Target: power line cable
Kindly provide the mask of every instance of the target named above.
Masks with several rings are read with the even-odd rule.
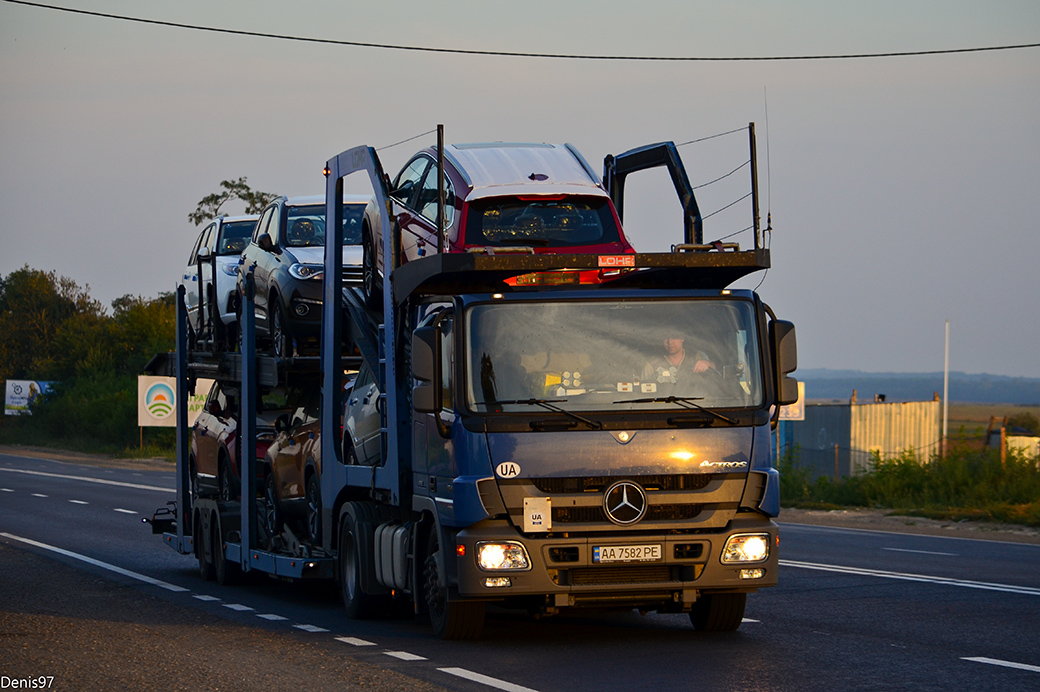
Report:
[[[1040,47],[1040,43],[1021,44],[949,49],[819,55],[771,56],[655,56],[595,55],[523,52],[444,48],[395,44],[387,44],[306,37],[214,27],[112,14],[17,0],[3,0],[3,2],[69,13],[161,26],[244,36],[333,45],[406,51],[467,55],[609,61],[697,62],[770,61],[799,61],[920,56],[1001,51]]]

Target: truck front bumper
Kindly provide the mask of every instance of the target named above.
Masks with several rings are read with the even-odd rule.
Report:
[[[778,558],[778,527],[772,520],[757,514],[741,514],[732,520],[724,531],[713,533],[679,534],[637,532],[590,536],[521,534],[506,520],[487,520],[461,531],[456,537],[459,597],[466,599],[502,599],[542,596],[549,607],[592,606],[620,606],[687,609],[702,592],[749,592],[777,584]],[[521,544],[527,553],[528,568],[486,570],[477,563],[481,544]],[[768,557],[754,562],[723,563],[722,554],[729,537],[749,534],[762,536],[768,546]]]

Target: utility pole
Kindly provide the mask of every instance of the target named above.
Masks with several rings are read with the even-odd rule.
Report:
[[[948,395],[949,373],[949,334],[950,326],[948,318],[945,322],[945,346],[944,369],[943,413],[942,439],[941,450],[943,458],[945,458],[947,451],[948,417],[949,393]]]

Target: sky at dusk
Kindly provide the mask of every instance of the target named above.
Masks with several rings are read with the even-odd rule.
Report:
[[[1040,192],[1040,48],[920,56],[768,61],[625,61],[465,55],[311,43],[209,32],[75,14],[0,0],[0,276],[27,265],[71,277],[106,305],[125,293],[152,297],[174,288],[198,232],[187,216],[223,180],[244,176],[257,189],[290,195],[323,193],[325,160],[355,145],[374,145],[391,175],[434,136],[384,148],[444,124],[447,142],[522,141],[573,143],[598,171],[604,156],[665,139],[681,143],[757,124],[762,225],[771,214],[772,269],[737,284],[758,291],[779,317],[797,324],[800,367],[890,372],[941,371],[945,321],[949,319],[951,370],[1040,378],[1040,237],[1035,210]],[[55,0],[52,5],[175,23],[344,41],[467,50],[604,56],[761,57],[924,51],[1040,43],[1040,4],[1036,0],[831,2],[746,0],[727,2],[484,0],[378,3],[246,0]],[[626,197],[625,231],[639,251],[662,251],[682,238],[678,203],[663,170],[632,178]],[[679,148],[694,185],[725,175],[748,158],[744,131]],[[749,246],[747,202],[705,220],[705,241],[725,237]],[[744,193],[719,184],[698,192],[702,213],[718,211]],[[732,177],[747,189],[747,169]]]

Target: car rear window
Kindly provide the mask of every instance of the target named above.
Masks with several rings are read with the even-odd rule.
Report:
[[[574,196],[557,197],[533,196],[529,197],[495,197],[475,200],[470,204],[466,220],[465,243],[470,246],[504,246],[569,247],[605,244],[621,242],[614,215],[606,198]]]

